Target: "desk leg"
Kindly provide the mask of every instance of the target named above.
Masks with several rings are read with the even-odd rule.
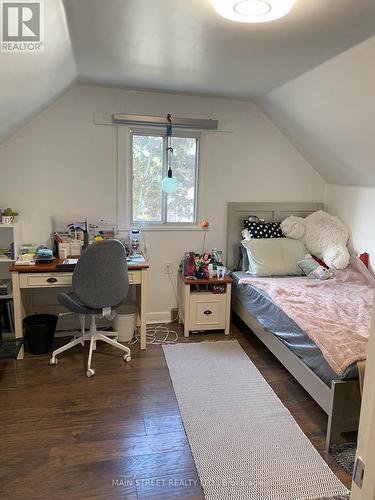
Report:
[[[140,311],[140,328],[141,350],[146,350],[146,322],[147,300],[147,277],[148,279],[147,273],[148,269],[142,269],[141,273],[142,273],[141,285],[140,296],[140,305],[139,303]]]
[[[226,320],[225,331],[225,335],[229,335],[230,334],[230,330],[231,310],[231,284],[227,284],[226,287]]]
[[[22,298],[22,292],[20,286],[19,272],[12,272],[13,303],[14,309],[15,336],[17,338],[23,337],[23,319],[25,316],[25,309]],[[24,348],[22,347],[18,355],[18,359],[23,359],[24,353]]]

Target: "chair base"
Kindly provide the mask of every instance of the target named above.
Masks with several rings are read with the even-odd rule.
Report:
[[[91,367],[92,357],[93,353],[96,349],[96,341],[100,340],[107,343],[116,348],[121,350],[125,353],[124,357],[124,361],[128,362],[131,361],[131,352],[129,348],[119,343],[117,339],[108,338],[111,336],[117,337],[117,332],[108,332],[108,336],[102,332],[97,330],[96,323],[96,319],[95,315],[91,315],[91,323],[89,332],[85,332],[84,323],[84,316],[80,314],[81,326],[82,328],[80,337],[76,338],[70,342],[52,352],[52,355],[49,361],[49,366],[57,365],[58,361],[56,356],[80,344],[83,346],[86,341],[90,341],[90,345],[89,352],[86,375],[90,378],[96,373]]]

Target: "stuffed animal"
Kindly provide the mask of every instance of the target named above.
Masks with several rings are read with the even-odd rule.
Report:
[[[310,254],[307,254],[303,260],[298,262],[298,265],[307,277],[313,279],[326,280],[334,277],[334,273],[332,269],[328,269],[319,264]]]
[[[334,274],[332,270],[319,265],[313,272],[311,277],[316,278],[314,279],[325,280],[330,279],[334,277]]]
[[[338,218],[320,210],[304,218],[292,216],[284,220],[281,224],[281,228],[285,236],[291,238],[301,240],[311,254],[323,260],[326,265],[331,268],[342,269],[346,268],[350,261],[350,255],[346,245],[349,238],[349,231],[342,221]]]

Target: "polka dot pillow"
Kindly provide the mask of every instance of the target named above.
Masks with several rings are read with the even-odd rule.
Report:
[[[244,219],[244,226],[247,230],[247,238],[259,238],[257,239],[266,238],[281,238],[285,237],[281,230],[280,223],[268,223],[252,222]]]

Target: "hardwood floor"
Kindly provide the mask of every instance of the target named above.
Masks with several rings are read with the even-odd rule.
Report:
[[[168,500],[173,498],[203,499],[195,467],[181,421],[167,366],[160,346],[150,346],[142,353],[137,345],[132,347],[132,363],[124,363],[120,353],[98,342],[98,348],[94,355],[95,378],[89,380],[85,375],[85,357],[80,347],[60,357],[58,366],[48,367],[49,356],[26,356],[24,360],[17,362],[17,381],[15,377],[12,361],[0,364],[0,499],[37,499],[149,499]],[[350,488],[350,478],[324,451],[326,415],[262,344],[241,324],[232,324],[231,337],[237,338],[254,363],[294,417],[302,429],[345,485]],[[181,343],[224,338],[224,334],[194,334],[188,339],[180,338]],[[181,335],[180,326],[172,325]]]

